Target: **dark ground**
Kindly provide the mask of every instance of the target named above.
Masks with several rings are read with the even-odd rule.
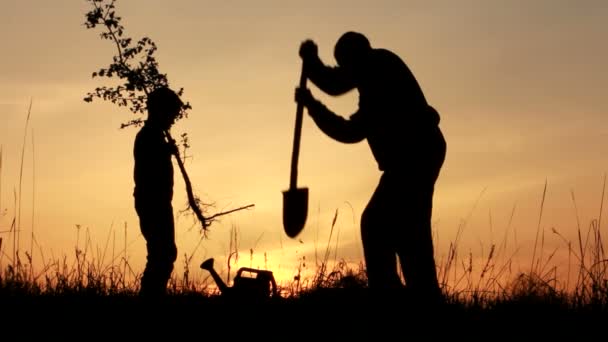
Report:
[[[118,330],[145,334],[165,331],[169,333],[202,336],[219,334],[221,339],[243,336],[254,341],[270,336],[283,336],[291,338],[321,338],[326,341],[331,336],[362,339],[369,334],[375,334],[374,340],[404,340],[399,336],[426,336],[422,340],[434,341],[441,336],[495,338],[510,337],[520,339],[538,335],[543,340],[553,337],[573,336],[578,337],[602,334],[608,324],[608,312],[603,308],[586,307],[574,310],[561,304],[526,301],[496,303],[493,308],[467,307],[461,304],[446,304],[434,306],[416,301],[402,294],[392,293],[371,293],[367,290],[325,289],[312,292],[293,299],[241,300],[218,296],[186,295],[173,295],[157,300],[148,300],[135,296],[48,295],[34,296],[0,296],[0,324],[5,327],[16,325],[52,329],[85,330],[91,333],[106,333]]]

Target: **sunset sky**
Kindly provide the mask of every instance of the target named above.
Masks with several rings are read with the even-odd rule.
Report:
[[[282,191],[288,188],[295,109],[293,95],[300,73],[299,43],[308,38],[317,41],[320,57],[328,64],[335,64],[332,47],[343,32],[353,30],[366,34],[374,47],[388,48],[400,55],[413,71],[431,104],[440,111],[442,128],[448,144],[447,157],[436,186],[433,216],[437,260],[444,258],[463,220],[467,221],[459,241],[461,253],[482,259],[492,245],[503,241],[512,212],[507,255],[516,252],[524,271],[532,254],[545,180],[548,185],[540,227],[545,233],[545,254],[567,245],[550,229],[554,228],[574,243],[577,230],[577,216],[572,199],[573,192],[583,233],[600,214],[604,176],[608,169],[608,44],[608,2],[601,0],[481,0],[273,1],[121,0],[116,6],[127,36],[137,39],[148,35],[158,46],[156,57],[171,86],[185,88],[183,99],[191,103],[190,116],[174,125],[174,137],[187,131],[191,146],[186,166],[197,194],[216,205],[213,212],[255,203],[255,208],[223,217],[197,249],[201,236],[190,217],[177,217],[178,275],[182,272],[185,254],[195,253],[191,266],[196,277],[208,275],[197,267],[206,257],[216,257],[219,271],[224,270],[232,229],[238,229],[239,265],[270,268],[281,281],[292,279],[303,256],[309,268],[314,268],[316,247],[319,259],[324,256],[335,211],[340,212],[331,239],[331,257],[358,264],[362,257],[359,229],[360,216],[381,175],[366,143],[343,145],[324,136],[305,113],[297,185],[310,188],[308,224],[297,239],[288,239],[282,228]],[[110,64],[115,47],[82,25],[91,4],[80,0],[3,0],[0,22],[2,56],[0,66],[0,144],[3,148],[0,181],[0,236],[3,240],[0,263],[4,268],[12,256],[11,220],[20,216],[20,249],[29,251],[32,228],[46,260],[73,255],[77,242],[81,249],[88,229],[95,255],[115,233],[116,251],[125,246],[125,226],[128,257],[135,272],[143,271],[145,245],[133,206],[132,147],[137,128],[120,129],[120,124],[138,116],[121,107],[99,101],[83,102],[84,95],[98,86],[111,85],[112,79],[91,78],[92,72]],[[312,86],[312,92],[338,114],[348,116],[357,109],[357,91],[333,99]],[[175,210],[186,208],[185,186],[175,163]],[[19,181],[26,120],[30,99],[33,107],[27,132],[21,186]],[[33,260],[43,260],[39,250]]]

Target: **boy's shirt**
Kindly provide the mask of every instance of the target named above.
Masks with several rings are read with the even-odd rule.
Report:
[[[133,155],[135,160],[134,169],[134,184],[135,182],[134,194],[136,201],[141,204],[146,204],[156,206],[163,205],[170,205],[173,197],[173,172],[172,157],[170,147],[164,136],[162,130],[151,127],[144,124],[135,139]]]

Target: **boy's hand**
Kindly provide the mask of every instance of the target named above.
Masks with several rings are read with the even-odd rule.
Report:
[[[179,150],[176,143],[174,142],[169,141],[168,143],[168,147],[169,151],[172,155],[179,156]]]
[[[167,131],[164,131],[164,134],[167,140],[166,139],[167,145],[167,147],[170,153],[171,154],[179,157],[179,149],[178,149],[176,141],[173,139],[169,133],[168,129]]]

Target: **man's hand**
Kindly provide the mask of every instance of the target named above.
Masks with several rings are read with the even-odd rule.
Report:
[[[315,42],[311,40],[305,40],[301,45],[299,50],[299,54],[300,56],[304,61],[309,60],[318,56],[318,48]]]
[[[308,107],[308,106],[316,101],[309,89],[305,88],[301,88],[297,87],[295,91],[295,101],[300,104],[301,104],[306,107]]]

